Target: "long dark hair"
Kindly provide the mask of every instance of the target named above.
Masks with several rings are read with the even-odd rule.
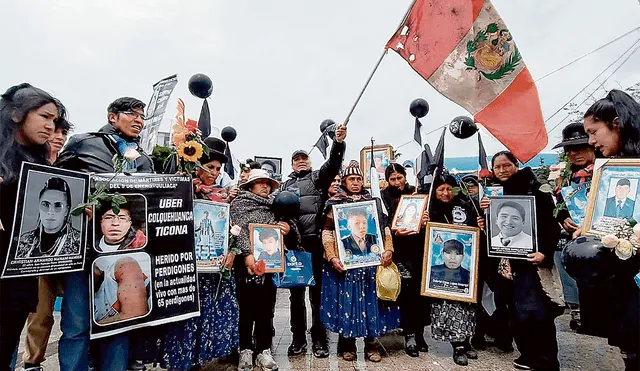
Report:
[[[512,152],[505,150],[503,151],[498,152],[492,157],[491,162],[492,171],[495,164],[495,162],[496,158],[500,156],[504,156],[517,167],[519,167],[519,162]]]
[[[594,120],[603,121],[610,129],[614,129],[614,122],[617,117],[619,128],[619,155],[636,157],[640,156],[640,104],[632,97],[628,94],[619,90],[613,89],[608,93],[606,97],[595,102],[584,114],[584,118],[593,117]]]
[[[21,164],[16,164],[14,160],[16,156],[16,145],[15,138],[19,129],[24,123],[29,112],[36,110],[47,104],[52,103],[57,107],[59,117],[55,120],[57,125],[62,120],[66,121],[67,115],[66,110],[62,103],[48,93],[27,83],[23,83],[18,85],[10,87],[4,94],[0,95],[0,138],[3,138],[0,142],[0,176],[6,181],[11,181],[17,178]],[[48,144],[43,145],[33,146],[30,150],[34,153],[48,154]]]

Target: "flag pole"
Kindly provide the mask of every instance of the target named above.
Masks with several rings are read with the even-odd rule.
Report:
[[[360,92],[356,100],[343,123],[344,126],[347,126],[349,120],[369,84],[387,52],[387,49],[385,48],[382,54],[379,58],[373,69]],[[416,0],[412,0],[410,5],[395,32],[397,32],[406,20]]]

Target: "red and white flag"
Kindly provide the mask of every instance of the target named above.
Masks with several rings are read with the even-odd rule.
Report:
[[[416,0],[404,22],[386,45],[386,49],[392,49],[402,56],[410,65],[417,72],[442,94],[467,110],[474,116],[474,120],[480,123],[523,162],[527,162],[546,147],[548,140],[536,86],[508,29],[489,0]]]

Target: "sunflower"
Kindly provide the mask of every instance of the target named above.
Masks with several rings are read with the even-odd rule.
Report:
[[[195,163],[201,158],[203,154],[203,150],[202,146],[199,142],[195,141],[189,141],[180,144],[177,149],[178,156],[187,162],[191,162]]]

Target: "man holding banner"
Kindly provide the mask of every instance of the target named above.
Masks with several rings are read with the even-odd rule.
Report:
[[[102,127],[99,132],[73,135],[63,150],[55,165],[62,168],[89,173],[114,173],[115,169],[112,160],[115,154],[121,157],[128,151],[137,153],[137,157],[131,161],[127,172],[154,173],[153,161],[138,145],[138,138],[144,126],[144,103],[136,98],[124,97],[115,100],[108,107],[108,124]],[[59,361],[61,370],[88,370],[90,309],[88,273],[83,271],[65,274],[63,279],[64,291],[61,325],[62,335],[59,342]],[[129,342],[129,336],[125,333],[98,340],[99,346],[94,348],[99,351],[92,354],[99,369],[103,371],[122,370],[127,369]]]

